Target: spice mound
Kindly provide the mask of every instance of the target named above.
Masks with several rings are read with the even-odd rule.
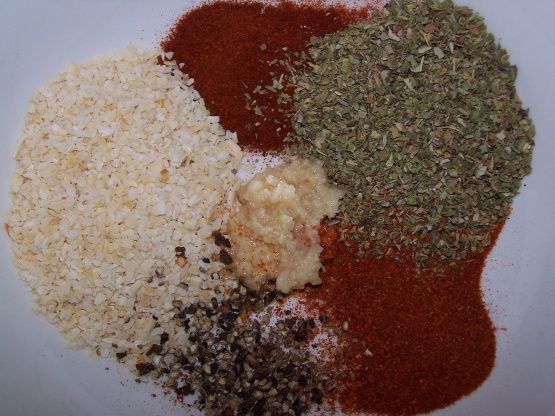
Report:
[[[160,51],[143,51],[132,47],[125,51],[81,64],[72,64],[35,95],[29,111],[16,158],[17,163],[11,186],[12,206],[7,219],[16,268],[33,293],[37,311],[58,327],[71,347],[87,348],[108,356],[115,344],[131,355],[157,341],[162,331],[160,324],[171,322],[174,301],[187,302],[219,296],[215,289],[217,283],[209,276],[224,267],[220,262],[203,263],[202,259],[210,257],[218,251],[211,234],[223,227],[237,182],[233,171],[240,165],[241,153],[234,135],[222,129],[216,117],[210,116],[198,94],[174,62],[157,63]],[[172,335],[177,329],[170,325],[164,329]]]
[[[305,300],[308,305],[329,316],[328,324],[338,328],[338,345],[334,350],[333,364],[329,366],[339,389],[326,400],[336,400],[345,414],[370,414],[407,415],[420,414],[448,406],[478,388],[488,377],[494,366],[496,342],[494,328],[483,300],[480,285],[481,274],[489,249],[469,256],[441,274],[434,269],[428,270],[416,269],[411,252],[405,251],[398,255],[378,258],[369,253],[361,257],[356,254],[356,244],[351,241],[341,241],[338,225],[321,229],[321,239],[324,249],[322,260],[325,270],[322,274],[322,286],[309,289]],[[497,227],[492,234],[494,240],[501,227]]]
[[[258,288],[261,284],[275,280],[277,289],[287,294],[294,289],[302,289],[308,283],[316,285],[321,283],[319,273],[321,266],[319,256],[322,249],[319,243],[318,227],[323,217],[332,218],[337,214],[342,191],[328,185],[325,173],[320,163],[294,159],[276,167],[269,168],[241,186],[237,193],[237,205],[230,217],[228,227],[230,239],[233,243],[234,271],[250,288]]]
[[[245,286],[237,285],[223,301],[201,302],[176,310],[175,322],[186,330],[189,343],[188,347],[172,348],[163,343],[148,353],[138,368],[147,370],[154,377],[162,377],[165,386],[172,389],[182,398],[197,393],[195,406],[206,411],[207,415],[258,415],[269,414],[280,415],[301,414],[316,406],[322,405],[322,397],[332,384],[325,371],[307,347],[306,340],[312,338],[316,331],[315,319],[291,314],[277,318],[274,309],[283,309],[281,295],[268,287],[263,287],[260,292],[248,291]],[[275,324],[270,325],[270,320],[276,320]]]
[[[470,252],[481,252],[491,243],[491,228],[508,217],[513,197],[518,193],[522,178],[530,172],[534,128],[515,90],[516,69],[509,61],[507,52],[497,44],[480,17],[469,8],[454,6],[452,2],[420,1],[393,1],[384,14],[376,14],[370,21],[349,26],[344,30],[313,40],[303,63],[281,82],[297,85],[293,97],[293,130],[290,136],[292,153],[307,158],[321,159],[331,180],[346,189],[340,213],[343,225],[352,229],[363,249],[371,247],[383,254],[402,246],[409,247],[419,264],[439,257],[449,261],[463,259]]]

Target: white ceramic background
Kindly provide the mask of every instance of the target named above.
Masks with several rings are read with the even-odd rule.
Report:
[[[555,127],[552,105],[555,91],[555,3],[549,0],[464,0],[484,15],[490,29],[510,52],[512,60],[519,67],[518,90],[536,125],[537,133],[533,172],[515,203],[513,212],[489,261],[483,287],[496,326],[508,329],[498,332],[498,356],[493,374],[479,390],[450,408],[438,411],[436,415],[463,416],[555,416],[555,186],[555,143],[552,138]],[[167,0],[160,2],[149,0],[0,0],[0,211],[6,211],[9,205],[8,190],[9,177],[14,166],[12,159],[28,102],[34,91],[70,62],[83,60],[124,47],[131,42],[147,47],[154,46],[179,14],[190,3],[186,0]],[[127,415],[131,416],[184,414],[182,408],[173,406],[152,384],[136,384],[128,374],[119,374],[111,363],[89,358],[85,353],[64,350],[62,337],[42,317],[33,315],[30,295],[15,277],[7,237],[0,233],[0,415],[59,415]]]

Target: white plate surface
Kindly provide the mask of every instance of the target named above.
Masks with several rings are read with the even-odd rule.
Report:
[[[462,2],[473,7],[484,15],[490,29],[510,52],[512,61],[519,66],[518,90],[536,125],[537,133],[532,175],[525,180],[526,185],[514,203],[514,209],[488,262],[483,286],[495,325],[508,330],[498,332],[498,349],[496,365],[492,375],[478,391],[436,415],[463,416],[555,416],[555,153],[553,104],[555,95],[555,3],[549,0],[466,0]],[[14,167],[12,159],[28,103],[35,90],[51,78],[69,62],[80,61],[124,47],[131,42],[146,47],[154,47],[173,21],[190,2],[174,0],[160,2],[149,0],[90,1],[80,0],[1,0],[0,8],[0,211],[6,211],[9,206],[8,189],[9,177]],[[0,415],[82,415],[183,415],[183,408],[175,407],[151,384],[136,384],[128,374],[119,374],[112,363],[89,358],[85,353],[64,350],[62,337],[41,317],[33,315],[30,296],[14,274],[8,240],[2,232],[0,243]]]

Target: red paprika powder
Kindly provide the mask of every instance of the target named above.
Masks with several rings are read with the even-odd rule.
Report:
[[[432,269],[418,272],[409,252],[378,259],[369,254],[359,259],[355,246],[339,241],[337,227],[322,227],[321,238],[324,251],[321,258],[325,268],[322,285],[309,291],[306,296],[308,304],[324,312],[338,328],[347,328],[347,332],[340,330],[340,345],[333,361],[339,387],[336,398],[347,413],[366,412],[394,415],[407,415],[427,412],[447,406],[473,391],[487,378],[493,367],[495,356],[495,332],[482,298],[480,278],[488,251],[469,256],[445,273]],[[501,225],[493,235],[498,235]]]
[[[264,95],[256,94],[256,104],[265,115],[256,114],[245,94],[252,95],[257,86],[264,87],[272,84],[272,79],[280,75],[285,69],[277,62],[288,54],[304,50],[311,37],[332,33],[343,28],[354,21],[368,16],[369,9],[351,9],[341,6],[325,6],[314,3],[299,5],[286,1],[273,5],[256,2],[209,2],[189,12],[180,19],[162,44],[163,50],[174,52],[174,60],[185,65],[184,69],[195,81],[195,88],[199,91],[211,113],[219,116],[223,127],[238,134],[239,145],[262,151],[275,151],[283,149],[283,140],[290,129],[285,105],[277,106],[278,94],[268,90]]]

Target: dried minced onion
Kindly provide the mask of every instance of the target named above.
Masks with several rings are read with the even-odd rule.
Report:
[[[225,224],[236,187],[236,173],[242,156],[234,135],[222,129],[217,118],[210,116],[201,98],[173,61],[158,65],[159,50],[143,51],[130,46],[126,51],[80,64],[72,64],[36,94],[26,118],[23,134],[16,156],[17,167],[11,183],[12,206],[5,221],[13,244],[14,261],[19,274],[33,292],[37,312],[45,315],[66,337],[70,347],[91,349],[105,356],[116,347],[132,357],[135,352],[159,341],[162,325],[176,342],[187,339],[173,323],[175,304],[221,296],[222,287],[235,285],[234,281],[225,282],[214,277],[223,265],[218,262],[205,263],[201,260],[218,252],[211,235]],[[186,256],[176,262],[177,246],[186,248]]]

